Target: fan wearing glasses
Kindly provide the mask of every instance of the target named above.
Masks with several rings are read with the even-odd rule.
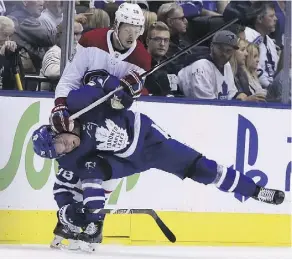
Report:
[[[169,48],[170,38],[170,31],[168,27],[164,22],[158,21],[149,27],[146,41],[147,49],[150,54],[152,58],[152,67],[158,64],[166,58],[166,54]],[[171,65],[166,65],[166,66],[158,70],[146,78],[145,85],[149,93],[155,96],[173,96],[173,91],[177,91],[177,76],[172,73]]]
[[[163,22],[169,27],[170,35],[170,40],[169,49],[166,55],[168,57],[172,56],[173,54],[178,52],[180,50],[190,45],[190,41],[187,39],[185,34],[187,30],[188,24],[188,22],[184,14],[183,9],[181,6],[175,3],[168,3],[161,5],[158,11],[157,15],[158,21],[162,21]]]

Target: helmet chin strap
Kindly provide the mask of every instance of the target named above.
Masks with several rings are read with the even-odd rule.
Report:
[[[117,42],[118,40],[118,43],[123,50],[127,48],[124,46],[123,45],[120,40],[118,36],[118,31],[117,33],[118,29],[115,29],[114,32],[114,37],[115,35]]]

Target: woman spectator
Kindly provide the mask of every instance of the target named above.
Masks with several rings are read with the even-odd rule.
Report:
[[[110,27],[110,18],[108,14],[108,13],[101,9],[93,8],[89,8],[86,13],[88,13],[93,14],[87,17],[87,22],[88,23],[84,24],[84,28],[85,28],[83,32],[98,28],[106,28]]]
[[[143,35],[139,38],[146,48],[146,41],[148,33],[148,31],[151,25],[155,23],[157,20],[157,15],[156,13],[145,10],[142,10],[145,18],[144,31]]]
[[[259,93],[263,93],[261,94],[266,95],[266,90],[262,88],[262,87],[258,78],[258,67],[260,54],[260,50],[258,45],[251,43],[247,46],[247,52],[248,54],[246,58],[246,70],[248,77],[249,82],[250,90],[252,94]]]
[[[249,43],[245,40],[239,39],[238,44],[239,49],[235,51],[233,55],[230,60],[230,62],[234,76],[236,86],[239,92],[241,92],[240,96],[242,100],[247,101],[265,101],[265,97],[266,93],[263,93],[263,90],[258,82],[259,85],[255,85],[251,78],[252,74],[248,71],[246,67],[247,57],[249,56],[247,48]],[[257,63],[254,64],[257,65]]]

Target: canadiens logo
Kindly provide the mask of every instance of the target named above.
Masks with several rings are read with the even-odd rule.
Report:
[[[95,147],[99,150],[108,151],[114,151],[114,152],[122,150],[127,147],[128,143],[129,145],[128,139],[128,135],[125,129],[122,128],[115,124],[112,120],[106,118],[105,123],[106,123],[106,127],[97,127],[95,137],[97,142],[99,142],[99,144]]]

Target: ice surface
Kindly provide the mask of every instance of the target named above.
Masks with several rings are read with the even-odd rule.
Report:
[[[134,246],[112,245],[100,245],[95,253],[72,252],[61,250],[50,249],[49,246],[27,245],[0,245],[0,258],[20,258],[25,259],[48,258],[56,259],[59,258],[76,259],[80,258],[87,259],[91,258],[100,259],[117,259],[134,258],[139,259],[146,258],[150,259],[157,258],[162,259],[185,258],[193,259],[204,258],[226,258],[255,258],[262,259],[266,258],[285,259],[292,259],[292,248],[250,247],[206,247],[184,246]]]

